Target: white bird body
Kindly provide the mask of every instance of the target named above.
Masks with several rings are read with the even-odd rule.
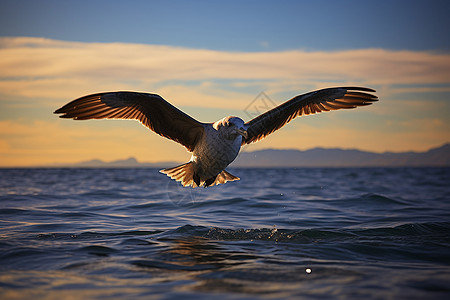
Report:
[[[182,165],[159,171],[180,182],[183,186],[206,187],[240,179],[224,170],[237,156],[242,145],[252,143],[264,138],[285,125],[298,116],[312,114],[324,111],[353,108],[371,104],[379,98],[366,92],[376,92],[372,89],[356,87],[339,87],[320,90],[297,96],[246,123],[238,117],[228,116],[214,123],[201,123],[186,114],[175,107],[158,95],[145,93],[129,92],[112,92],[93,94],[76,99],[60,108],[54,113],[62,113],[61,118],[72,118],[76,120],[99,119],[136,119],[158,134],[182,144],[192,155],[190,161]]]
[[[192,152],[191,160],[186,164],[173,168],[161,170],[162,173],[166,174],[173,179],[180,181],[184,186],[188,185],[197,186],[211,186],[217,184],[222,184],[228,181],[238,180],[240,179],[223,170],[237,157],[240,150],[242,142],[242,137],[246,135],[246,128],[242,119],[235,117],[227,117],[212,124],[204,124],[204,133]]]

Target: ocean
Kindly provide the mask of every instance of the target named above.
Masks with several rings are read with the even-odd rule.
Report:
[[[242,180],[210,188],[184,188],[155,169],[143,168],[94,169],[70,168],[0,169],[0,299],[286,299],[450,299],[450,168],[337,168],[229,169]]]

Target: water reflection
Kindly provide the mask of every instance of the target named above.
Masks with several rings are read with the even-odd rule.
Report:
[[[269,244],[268,254],[257,254],[252,251],[249,244],[264,243],[263,241],[243,241],[231,251],[228,244],[220,245],[227,242],[211,240],[203,237],[191,237],[164,241],[166,246],[157,253],[133,262],[133,264],[155,276],[172,280],[185,281],[185,284],[179,286],[181,290],[203,292],[219,292],[251,294],[275,294],[280,297],[287,292],[291,293],[309,280],[314,279],[315,275],[311,274],[311,268],[306,269],[304,262],[292,262],[290,267],[286,269],[286,262],[279,262],[270,250],[272,244]],[[319,276],[323,279],[324,273],[318,271]]]

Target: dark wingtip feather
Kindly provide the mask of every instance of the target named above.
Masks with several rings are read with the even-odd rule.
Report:
[[[58,116],[60,117],[58,118],[72,118],[70,117],[69,117],[66,111],[65,111],[61,108],[56,110],[52,113],[57,114],[62,114]]]
[[[344,89],[351,90],[356,90],[370,92],[376,92],[376,90],[370,88],[362,87],[343,87]]]

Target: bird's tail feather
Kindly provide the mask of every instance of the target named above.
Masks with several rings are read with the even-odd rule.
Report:
[[[231,174],[225,170],[222,171],[222,172],[217,175],[216,179],[212,185],[224,184],[225,183],[228,181],[231,181],[240,180],[240,178],[235,176]]]
[[[183,164],[176,167],[160,170],[160,172],[179,182],[184,186],[191,186],[194,188],[200,186],[205,186],[205,181],[200,182],[198,185],[194,179],[195,174],[192,162],[187,163]],[[218,174],[214,182],[210,186],[227,183],[227,181],[231,181],[240,180],[240,178],[233,175],[224,170]]]
[[[179,182],[184,186],[187,186],[192,185],[192,187],[196,187],[198,186],[196,182],[194,180],[194,170],[192,162],[188,162],[188,163],[183,164],[176,167],[165,169],[158,171],[160,172]]]

